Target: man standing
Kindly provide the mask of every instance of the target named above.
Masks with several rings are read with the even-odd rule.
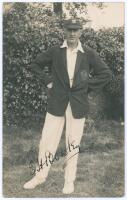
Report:
[[[100,58],[95,51],[85,46],[82,46],[79,39],[81,35],[82,31],[82,25],[78,20],[74,19],[70,19],[65,21],[64,26],[65,38],[66,38],[62,45],[53,47],[46,52],[39,55],[36,59],[32,66],[32,69],[35,73],[45,84],[49,89],[49,96],[47,108],[47,112],[44,125],[42,132],[42,137],[40,141],[39,150],[38,162],[42,169],[36,170],[35,176],[23,186],[26,189],[32,189],[46,180],[51,164],[52,164],[50,158],[47,162],[47,157],[49,158],[52,154],[54,158],[61,137],[65,121],[66,121],[66,147],[67,153],[66,157],[65,178],[65,182],[63,190],[63,194],[71,194],[74,190],[74,182],[76,178],[77,163],[80,144],[81,139],[83,134],[83,130],[85,121],[85,117],[88,112],[88,91],[92,91],[99,92],[109,81],[111,77],[111,72],[105,64]],[[52,77],[50,78],[45,75],[42,71],[46,64],[50,64]],[[89,75],[92,70],[93,77],[91,79]]]

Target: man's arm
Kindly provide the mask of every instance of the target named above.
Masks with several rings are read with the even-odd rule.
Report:
[[[110,70],[107,66],[101,59],[97,53],[93,50],[91,50],[90,59],[89,57],[90,62],[90,66],[92,73],[92,77],[89,78],[89,82],[88,91],[93,91],[97,92],[97,93],[101,91],[104,86],[111,80],[112,74]]]
[[[47,76],[44,72],[44,68],[47,64],[48,65],[51,67],[52,63],[52,49],[49,49],[49,50],[45,52],[38,55],[31,65],[31,69],[33,73],[34,71],[34,76],[35,74],[36,78],[40,79],[45,86],[46,86],[50,83],[52,82],[52,77]]]

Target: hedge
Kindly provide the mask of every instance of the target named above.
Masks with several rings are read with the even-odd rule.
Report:
[[[61,25],[63,19],[60,19],[53,14],[50,10],[37,7],[33,8],[30,3],[15,3],[11,10],[9,12],[5,12],[3,16],[3,75],[4,97],[3,107],[4,123],[9,124],[17,124],[23,126],[31,124],[31,120],[36,121],[42,120],[45,116],[47,100],[47,91],[43,84],[38,80],[31,73],[29,69],[31,63],[38,53],[47,49],[52,46],[62,42],[64,37]],[[81,38],[82,43],[87,45],[97,50],[97,51],[113,72],[114,77],[109,85],[104,90],[106,101],[108,101],[107,105],[109,109],[105,108],[104,115],[110,117],[116,117],[116,115],[123,118],[124,96],[124,48],[124,30],[122,26],[121,28],[103,29],[96,31],[92,29],[85,29]],[[44,72],[49,75],[48,66],[45,66]],[[114,104],[115,101],[115,107],[109,115],[109,112]]]

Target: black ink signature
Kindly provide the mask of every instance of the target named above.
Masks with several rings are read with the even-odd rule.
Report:
[[[53,154],[51,152],[47,151],[45,153],[45,159],[43,162],[42,158],[39,164],[38,162],[38,168],[35,168],[35,166],[32,160],[31,160],[29,164],[29,168],[31,169],[31,173],[33,176],[36,172],[40,172],[40,170],[42,170],[44,166],[48,166],[53,164],[55,162],[59,160],[61,156],[55,155],[54,157]],[[67,147],[66,151],[64,151],[65,155],[63,156],[67,156],[70,152],[73,152],[76,148],[77,150],[77,152],[70,156],[66,161],[66,162],[76,155],[77,154],[81,153],[80,152],[80,146],[78,145],[73,144],[76,142],[74,141],[70,143],[69,142],[68,140],[68,149]],[[63,168],[65,168],[65,164],[63,164]],[[62,154],[64,153],[62,152],[61,152]]]

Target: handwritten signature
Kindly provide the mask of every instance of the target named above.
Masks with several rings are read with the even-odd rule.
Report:
[[[32,175],[36,173],[36,172],[40,172],[40,170],[42,170],[44,166],[48,166],[53,164],[55,162],[59,160],[60,160],[60,158],[61,156],[56,155],[54,156],[51,152],[47,151],[45,153],[45,159],[43,162],[41,158],[40,164],[39,162],[38,164],[38,168],[35,168],[33,161],[31,160],[29,164],[29,168],[31,169],[31,173]],[[66,161],[66,162],[76,155],[77,154],[81,153],[80,152],[80,146],[78,145],[73,144],[76,142],[74,141],[70,143],[69,142],[68,140],[68,147],[64,152],[60,152],[65,154],[63,155],[66,156],[71,152],[73,153],[73,152],[75,153],[71,155]],[[64,163],[63,168],[65,168],[65,164]],[[73,150],[77,150],[76,152]]]

